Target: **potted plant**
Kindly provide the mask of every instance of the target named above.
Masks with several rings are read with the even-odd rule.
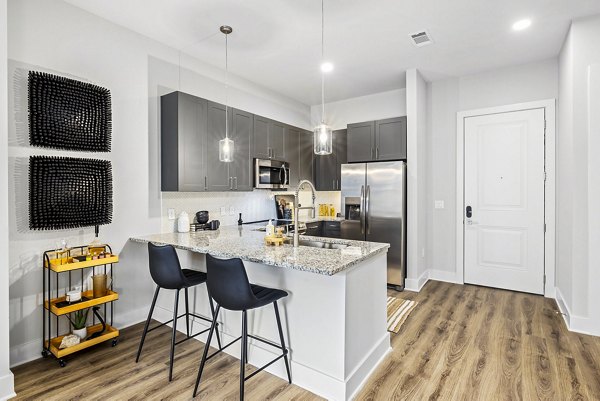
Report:
[[[68,318],[73,328],[72,333],[77,336],[83,341],[87,336],[87,329],[86,324],[89,311],[89,308],[77,311],[71,314]]]

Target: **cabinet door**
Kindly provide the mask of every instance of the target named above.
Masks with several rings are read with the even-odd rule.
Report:
[[[347,153],[347,162],[365,162],[374,160],[375,121],[371,121],[371,122],[348,124],[347,129],[347,138],[348,142]]]
[[[317,190],[322,191],[331,191],[336,190],[337,186],[336,184],[337,178],[337,156],[333,153],[329,155],[315,155],[315,185]]]
[[[234,161],[230,165],[230,174],[233,178],[233,186],[234,190],[243,191],[252,191],[252,163],[251,150],[253,126],[253,115],[247,112],[235,109],[231,109],[232,123],[231,138],[234,142],[234,153],[233,157]]]
[[[334,184],[334,190],[341,190],[341,186],[340,182],[341,178],[341,165],[347,163],[347,130],[343,129],[344,130],[337,130],[333,132],[333,152],[336,157],[336,180]]]
[[[285,150],[286,157],[286,161],[290,163],[289,184],[290,187],[297,187],[299,182],[300,170],[300,144],[299,142],[301,133],[300,129],[292,127],[287,127],[285,141],[286,152]]]
[[[253,153],[255,158],[270,159],[269,142],[268,138],[269,136],[269,120],[263,117],[255,115],[254,118],[254,142],[253,146],[254,150]]]
[[[219,162],[219,141],[225,137],[225,118],[226,114],[224,105],[212,102],[208,102],[207,135],[207,166],[210,166],[207,170],[207,183],[209,191],[229,191],[232,185],[229,173],[229,163]]]
[[[299,181],[304,180],[308,180],[312,182],[315,182],[313,167],[314,149],[313,137],[313,133],[309,131],[300,131],[299,137],[300,157],[299,164],[300,168],[299,173]]]
[[[268,128],[268,145],[270,149],[272,159],[285,161],[285,134],[286,128],[285,124],[272,120],[270,120]]]
[[[206,100],[178,92],[174,92],[161,97],[161,190],[166,191],[178,191],[199,192],[205,190],[206,161],[206,118],[207,104]]]
[[[399,117],[375,121],[375,133],[376,141],[375,150],[376,160],[393,160],[406,159],[406,117]]]

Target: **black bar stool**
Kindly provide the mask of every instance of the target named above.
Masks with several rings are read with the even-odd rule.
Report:
[[[221,307],[235,311],[242,311],[242,335],[212,354],[208,357],[208,344],[204,349],[194,390],[193,396],[196,397],[202,374],[206,361],[237,341],[241,339],[240,382],[240,400],[244,400],[244,382],[278,360],[284,358],[289,383],[291,383],[291,378],[288,357],[288,351],[285,344],[277,302],[278,300],[287,296],[287,292],[279,289],[273,289],[256,285],[250,284],[242,261],[238,259],[218,259],[206,254],[207,274],[207,285],[210,295],[218,303],[207,341],[209,345],[216,326],[216,321]],[[279,332],[280,344],[275,343],[252,335],[247,334],[247,310],[253,309],[268,305],[273,304]],[[282,354],[245,378],[245,366],[247,362],[247,341],[249,337],[282,350]]]
[[[215,327],[216,321],[215,311],[212,299],[209,294],[209,302],[213,319],[209,319],[189,312],[188,288],[207,282],[207,277],[206,273],[189,269],[181,269],[180,263],[176,251],[173,246],[168,245],[164,246],[158,246],[148,242],[150,275],[157,285],[151,306],[141,339],[136,358],[136,364],[139,360],[145,339],[147,333],[157,328],[167,324],[173,321],[170,354],[169,381],[172,381],[172,376],[175,345],[206,332]],[[173,319],[172,319],[148,330],[159,292],[160,288],[176,290],[175,297]],[[189,316],[193,316],[211,323],[211,329],[206,329],[191,336]],[[177,342],[175,341],[176,333],[177,320],[185,315],[186,318],[186,338]],[[185,306],[186,310],[185,314],[178,316],[178,310],[179,294],[181,289],[185,289]],[[220,350],[221,344],[219,334],[217,329],[217,341]],[[211,343],[209,337],[206,347]]]

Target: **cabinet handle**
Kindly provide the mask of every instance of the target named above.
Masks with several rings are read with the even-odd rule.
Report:
[[[205,176],[204,179],[204,189],[207,190],[208,190],[207,181],[207,176]]]
[[[375,159],[378,159],[379,157],[378,147],[376,147],[375,150]]]
[[[231,177],[229,177],[229,189],[232,190],[233,188],[233,178]]]
[[[235,190],[238,190],[238,181],[237,177],[234,177],[235,183]]]
[[[370,150],[370,156],[372,160],[373,158],[373,152],[374,154],[372,146]]]

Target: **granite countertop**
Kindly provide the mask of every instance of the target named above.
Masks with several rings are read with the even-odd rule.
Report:
[[[202,253],[209,253],[217,257],[230,258],[237,257],[243,260],[285,268],[289,268],[326,275],[333,275],[349,268],[373,256],[387,251],[389,244],[318,237],[300,236],[300,240],[307,240],[338,244],[346,244],[350,246],[342,249],[329,249],[301,246],[295,248],[290,244],[279,246],[267,246],[264,242],[264,233],[255,230],[262,225],[246,225],[242,226],[224,226],[215,231],[201,231],[186,233],[164,233],[130,238],[130,242],[168,244],[177,248]]]

